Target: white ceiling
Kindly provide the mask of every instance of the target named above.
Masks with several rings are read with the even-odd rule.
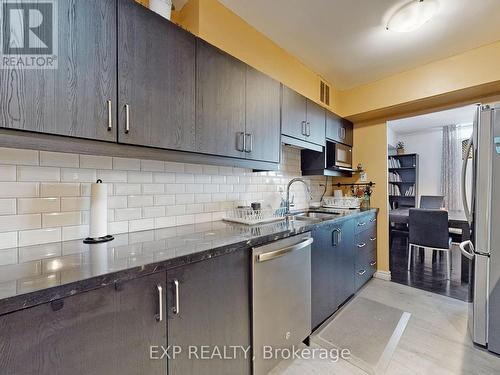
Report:
[[[392,121],[388,121],[388,126],[395,132],[399,134],[409,134],[423,131],[435,128],[441,128],[447,125],[471,125],[473,122],[476,106],[474,105],[470,105],[468,106],[417,116]]]
[[[438,13],[418,30],[408,33],[399,33],[385,29],[387,20],[394,10],[410,0],[218,0],[223,4],[290,53],[331,82],[341,90],[376,80],[440,59],[500,40],[500,0],[439,0],[440,6]]]

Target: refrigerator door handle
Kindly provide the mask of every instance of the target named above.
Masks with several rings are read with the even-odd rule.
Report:
[[[467,258],[471,260],[473,259],[475,255],[474,252],[474,247],[471,241],[469,240],[467,241],[465,241],[459,244],[459,248],[460,248],[462,254]],[[471,250],[470,251],[466,249],[468,248]]]
[[[467,144],[467,147],[465,151],[465,155],[466,155],[462,164],[461,182],[462,186],[462,199],[464,210],[465,215],[469,225],[472,225],[472,211],[467,200],[466,181],[468,161],[468,156],[473,145],[473,137],[472,135]]]

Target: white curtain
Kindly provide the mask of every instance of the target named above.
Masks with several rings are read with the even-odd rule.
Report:
[[[441,192],[445,197],[445,207],[451,211],[457,211],[462,209],[461,199],[460,198],[461,190],[460,186],[461,160],[461,147],[460,132],[457,125],[443,126],[443,134],[441,180]]]

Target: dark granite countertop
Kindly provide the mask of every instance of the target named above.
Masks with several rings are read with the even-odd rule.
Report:
[[[108,285],[229,253],[309,231],[320,223],[305,220],[285,221],[249,226],[221,221],[174,227],[117,235],[113,241],[96,245],[87,245],[79,240],[0,250],[4,254],[3,263],[0,267],[0,315]],[[375,211],[377,209],[345,210],[314,209],[318,212],[337,212],[336,221]]]

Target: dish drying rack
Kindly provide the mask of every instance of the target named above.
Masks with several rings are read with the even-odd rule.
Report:
[[[266,208],[255,210],[249,207],[250,208],[235,208],[226,212],[226,216],[222,220],[248,225],[253,225],[272,222],[282,220],[286,218],[286,207],[281,207],[277,209]]]

